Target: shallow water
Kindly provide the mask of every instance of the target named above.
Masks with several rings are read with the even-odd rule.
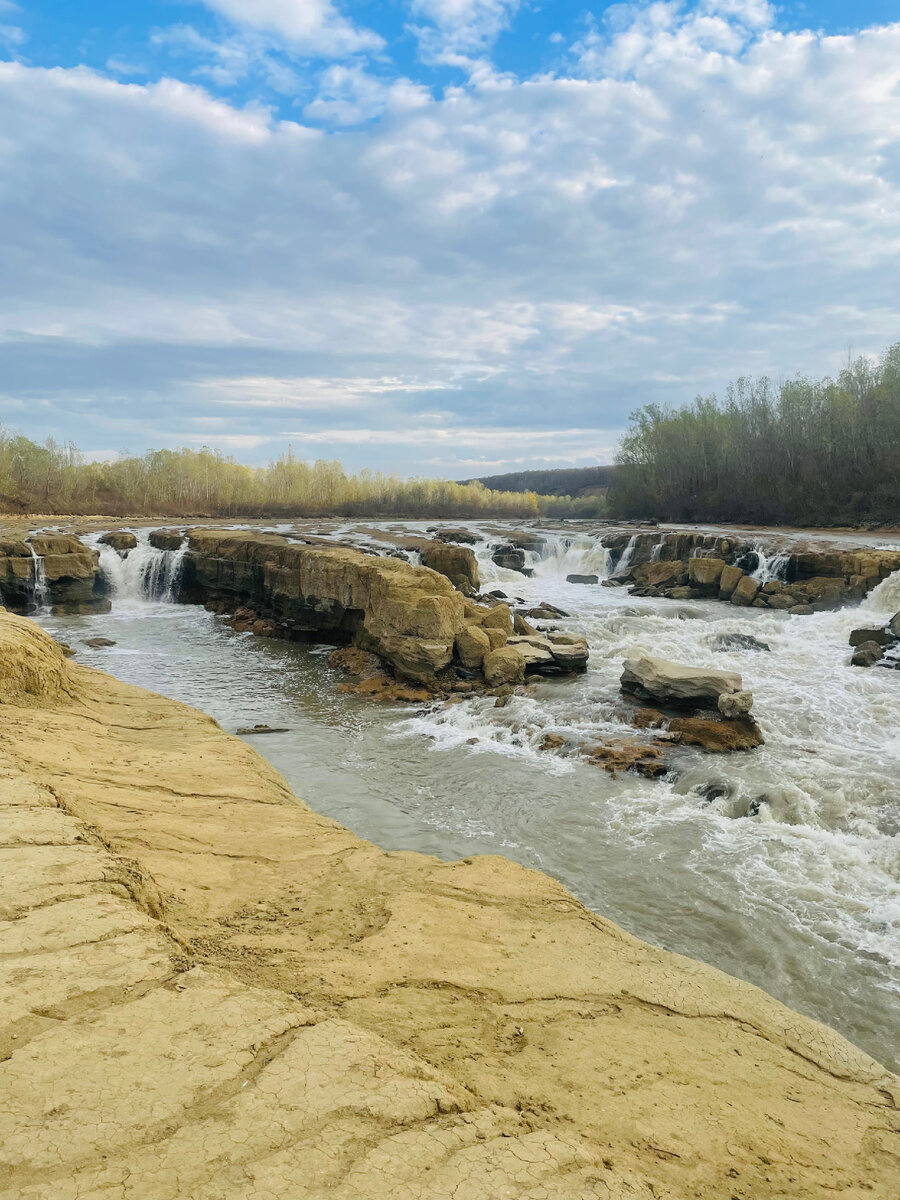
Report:
[[[258,722],[291,727],[289,732],[249,738],[312,806],[388,849],[416,849],[448,858],[498,852],[558,877],[586,904],[656,944],[709,961],[837,1028],[889,1066],[900,1060],[900,671],[850,668],[847,635],[866,620],[882,621],[900,608],[900,575],[888,580],[860,608],[805,617],[710,603],[634,599],[620,589],[567,584],[566,573],[606,574],[606,555],[593,536],[554,537],[542,557],[531,555],[532,580],[494,567],[486,545],[478,549],[484,583],[530,602],[546,599],[571,613],[558,627],[586,632],[591,646],[591,668],[579,679],[542,682],[500,710],[486,697],[417,710],[378,707],[334,692],[341,678],[327,662],[327,648],[267,641],[235,633],[202,609],[140,600],[124,583],[111,613],[101,617],[40,617],[49,630],[78,649],[79,660],[206,710],[228,730]],[[673,775],[654,782],[629,774],[614,778],[577,758],[574,747],[608,735],[623,737],[618,682],[622,659],[637,652],[742,672],[767,744],[749,755],[715,756],[685,749],[672,751]],[[771,651],[721,650],[716,638],[729,633],[753,634]],[[566,735],[572,749],[548,755],[537,748],[546,732]],[[97,633],[116,639],[116,646],[93,652],[79,643]],[[383,540],[388,524],[368,529],[373,545]],[[711,803],[702,793],[711,784],[723,790]],[[332,525],[322,531],[344,538],[351,530]]]

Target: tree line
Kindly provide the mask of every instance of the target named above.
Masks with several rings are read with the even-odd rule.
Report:
[[[475,481],[465,484],[426,478],[405,479],[366,470],[348,475],[338,461],[308,462],[297,458],[290,449],[264,467],[247,467],[211,448],[150,451],[142,456],[122,456],[110,462],[88,462],[71,442],[63,445],[50,438],[42,445],[0,427],[0,510],[10,513],[134,516],[284,517],[330,515],[348,516],[463,517],[532,518],[539,515],[572,515],[579,506],[565,498],[492,490]]]
[[[629,431],[623,441],[609,501],[612,514],[620,516],[651,516],[666,520],[813,525],[900,522],[900,342],[887,350],[876,364],[862,357],[848,363],[835,379],[798,377],[777,387],[768,379],[741,378],[728,387],[723,401],[713,395],[698,398],[680,409],[649,404],[632,414]]]

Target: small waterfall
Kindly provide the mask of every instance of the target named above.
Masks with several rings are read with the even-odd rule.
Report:
[[[595,575],[603,579],[608,575],[609,553],[598,538],[584,537],[562,537],[554,539],[549,538],[539,551],[526,551],[526,565],[531,568],[536,578],[556,578],[563,579],[570,574]]]
[[[860,606],[860,610],[881,614],[891,617],[900,611],[900,571],[896,571],[876,586],[869,594]]]
[[[637,543],[639,534],[634,534],[629,541],[620,559],[615,566],[615,574],[619,574],[625,572],[629,568]]]
[[[39,614],[49,612],[51,608],[51,596],[46,574],[43,556],[38,555],[34,547],[29,543],[33,563],[32,570],[32,611]]]
[[[149,533],[141,531],[137,533],[138,545],[122,556],[110,546],[98,545],[100,556],[99,564],[112,596],[121,600],[174,602],[188,543],[186,538],[177,550],[161,550],[149,544]]]
[[[782,551],[769,554],[760,543],[756,543],[753,547],[752,553],[757,557],[757,567],[750,573],[752,578],[763,584],[784,579],[788,564],[790,560],[790,554]]]

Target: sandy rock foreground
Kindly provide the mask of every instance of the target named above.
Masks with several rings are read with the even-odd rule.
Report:
[[[301,805],[263,759],[199,713],[66,661],[49,638],[28,621],[0,612],[0,1199],[5,1200],[580,1200],[711,1200],[831,1197],[895,1200],[900,1191],[900,1081],[833,1032],[790,1011],[760,992],[703,965],[646,946],[585,909],[552,880],[496,857],[449,864],[414,854],[385,854]]]

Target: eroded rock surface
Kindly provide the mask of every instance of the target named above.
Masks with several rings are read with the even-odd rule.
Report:
[[[497,1200],[685,1200],[821,1200],[822,1195],[894,1200],[900,1151],[900,1081],[833,1032],[711,968],[643,944],[583,907],[550,878],[492,856],[452,864],[411,853],[384,853],[301,804],[265,761],[202,714],[66,661],[56,645],[30,622],[0,613],[0,868],[0,1200],[244,1200],[251,1195],[273,1200]]]

